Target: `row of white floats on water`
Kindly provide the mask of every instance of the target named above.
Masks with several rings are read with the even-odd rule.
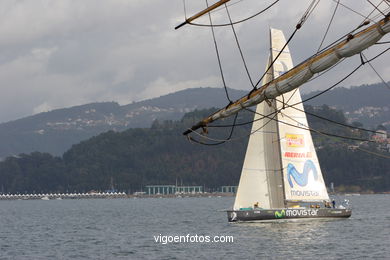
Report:
[[[0,194],[0,200],[15,200],[21,199],[19,200],[40,199],[44,200],[59,199],[71,199],[94,198],[123,198],[127,197],[127,194],[123,192],[95,192],[93,193],[61,193],[39,194]]]

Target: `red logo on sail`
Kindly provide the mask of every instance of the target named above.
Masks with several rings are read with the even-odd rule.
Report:
[[[288,147],[303,147],[305,146],[304,141],[304,135],[298,134],[286,134],[285,139],[286,137],[286,142]]]
[[[284,155],[284,157],[291,158],[310,158],[312,157],[312,153],[310,152],[285,152]]]

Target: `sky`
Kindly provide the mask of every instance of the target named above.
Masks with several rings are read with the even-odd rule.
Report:
[[[181,0],[1,0],[0,8],[0,123],[55,109],[95,102],[113,101],[123,104],[156,97],[188,88],[203,87],[223,87],[210,28],[205,27],[185,26],[178,30],[173,28],[184,20],[184,9],[189,16],[205,8],[205,2],[198,0],[185,0],[185,9]],[[269,49],[269,27],[282,29],[287,37],[292,33],[298,21],[312,0],[280,0],[273,8],[247,22],[236,25],[235,29],[251,75],[256,82],[264,71]],[[322,0],[289,45],[295,65],[318,50],[337,1]],[[227,87],[248,90],[252,88],[247,77],[230,26],[215,30]],[[363,17],[339,5],[335,17],[324,42],[323,47],[363,22]],[[352,57],[321,78],[301,87],[302,92],[324,89],[337,81],[352,70],[360,61],[360,57]],[[233,22],[248,17],[269,5],[274,0],[232,0],[229,9]],[[369,66],[365,66],[341,85],[347,87],[380,82],[379,78]],[[390,64],[386,61],[390,57],[388,53],[371,63],[386,81],[390,80]],[[369,14],[373,8],[366,0],[342,0],[341,2],[363,15]],[[213,23],[223,23],[227,21],[226,9],[212,12]],[[372,57],[389,45],[377,45],[365,52],[366,57]],[[208,23],[207,15],[195,22]],[[390,5],[383,2],[379,9],[384,10]],[[370,0],[377,5],[380,0]],[[381,40],[389,41],[389,35]],[[217,0],[208,0],[211,4]]]

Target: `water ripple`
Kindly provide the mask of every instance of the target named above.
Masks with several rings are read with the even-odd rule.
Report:
[[[227,223],[226,213],[217,210],[231,207],[234,198],[193,198],[171,199],[121,199],[113,200],[95,199],[89,200],[35,201],[0,201],[0,259],[158,259],[211,258],[276,259],[280,258],[297,259],[307,258],[332,259],[386,259],[390,254],[390,244],[388,236],[390,230],[389,195],[363,195],[350,198],[354,208],[351,219],[333,220],[304,220],[264,223],[241,223],[233,224]],[[171,243],[165,244],[155,242],[154,236],[179,235],[185,236],[186,234],[204,236],[229,235],[234,237],[234,243]]]

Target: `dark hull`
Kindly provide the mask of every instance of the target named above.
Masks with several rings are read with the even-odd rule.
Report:
[[[275,220],[286,219],[316,218],[346,218],[350,217],[352,213],[351,209],[325,208],[289,208],[283,209],[266,209],[244,210],[228,210],[227,213],[229,222],[250,221]]]

